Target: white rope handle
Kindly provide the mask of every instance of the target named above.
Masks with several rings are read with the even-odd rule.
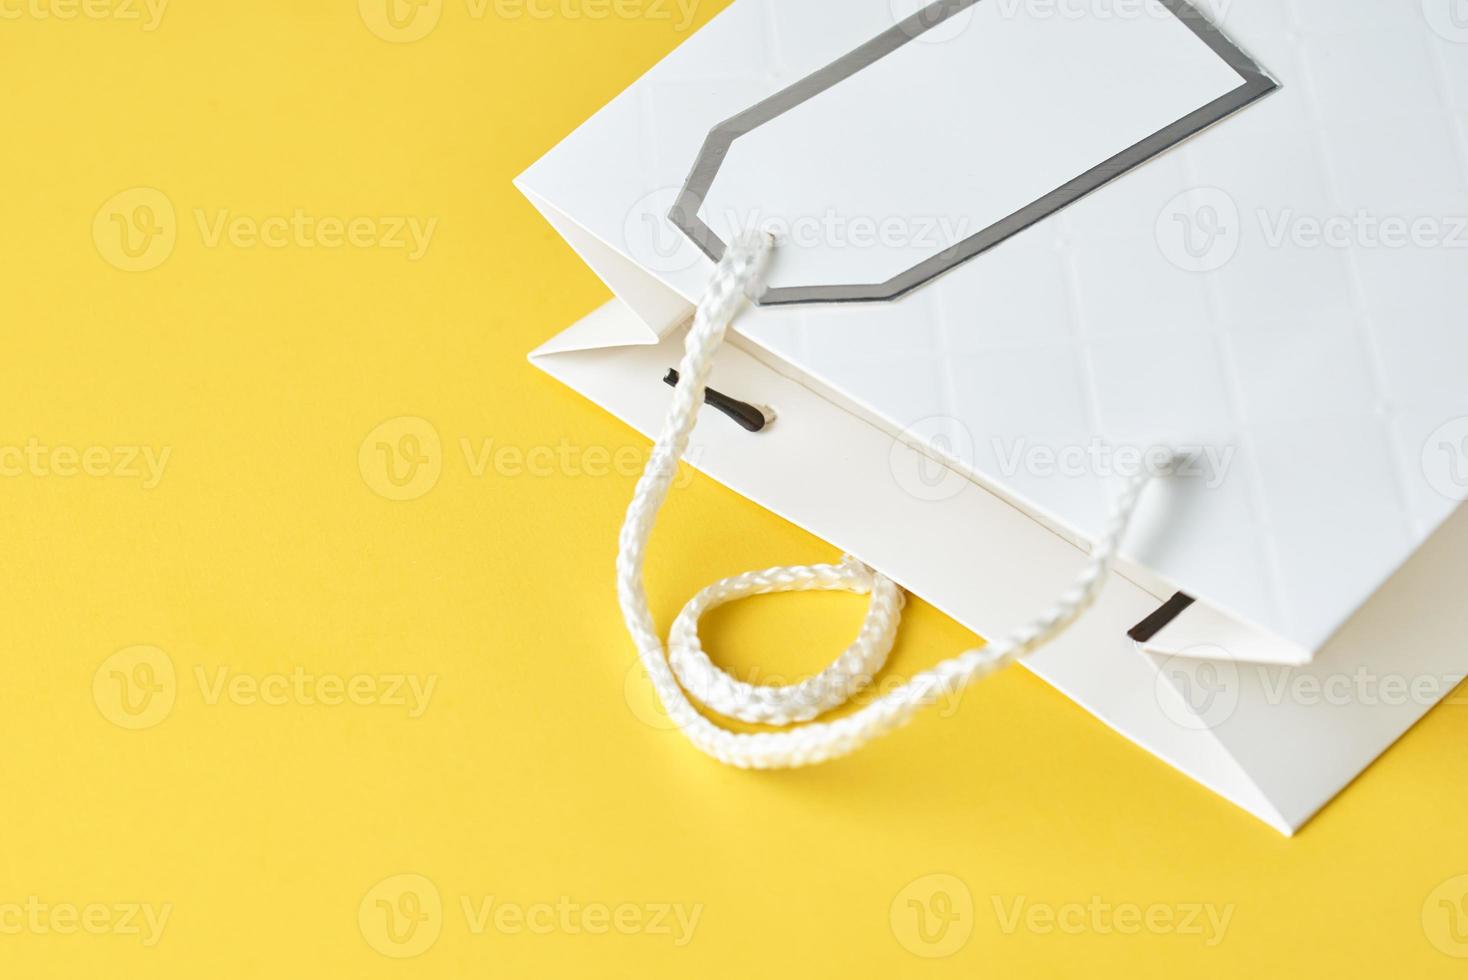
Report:
[[[904,595],[894,583],[848,557],[842,564],[772,568],[726,579],[709,586],[687,603],[672,627],[669,644],[669,661],[680,684],[697,702],[724,716],[749,722],[780,725],[809,720],[844,704],[868,684],[885,663],[893,643]],[[753,685],[738,681],[712,663],[698,642],[697,621],[708,609],[744,597],[777,591],[843,590],[872,596],[868,614],[854,643],[823,671],[801,683],[785,686]]]
[[[668,414],[631,502],[620,535],[617,567],[618,597],[626,624],[666,713],[696,747],[719,761],[743,768],[771,769],[810,765],[844,755],[907,721],[917,710],[1026,655],[1063,631],[1091,605],[1099,591],[1148,477],[1131,477],[1081,574],[1047,611],[1002,639],[944,661],[846,717],[765,733],[739,733],[723,728],[701,715],[690,698],[722,716],[775,725],[806,722],[848,701],[882,668],[892,644],[904,596],[892,581],[849,558],[839,565],[786,566],[741,575],[713,584],[694,597],[675,620],[667,653],[649,611],[643,580],[647,541],[697,420],[714,354],[746,296],[757,296],[772,244],[766,235],[731,242],[717,265],[690,327]],[[819,675],[789,686],[759,686],[740,682],[712,664],[697,640],[697,620],[706,610],[738,598],[774,591],[843,590],[872,596],[869,611],[856,641]]]

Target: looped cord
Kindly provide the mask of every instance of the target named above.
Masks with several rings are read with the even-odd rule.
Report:
[[[845,755],[906,722],[918,710],[1030,653],[1063,631],[1090,606],[1101,589],[1118,546],[1148,480],[1144,473],[1129,479],[1102,534],[1079,576],[1049,609],[996,642],[955,655],[845,717],[825,723],[811,720],[845,703],[871,681],[887,660],[904,600],[901,590],[889,579],[848,557],[841,564],[776,567],[723,580],[699,592],[676,617],[666,653],[645,597],[643,574],[648,538],[696,424],[714,354],[746,297],[758,297],[772,244],[766,235],[732,241],[716,266],[689,331],[669,411],[633,497],[620,534],[617,570],[619,606],[647,673],[669,717],[697,748],[722,762],[743,768],[770,769],[810,765]],[[869,611],[856,640],[825,671],[800,683],[786,686],[751,685],[735,679],[709,661],[697,638],[697,621],[706,610],[742,597],[784,591],[842,590],[871,596]],[[722,728],[698,712],[691,698],[721,716],[771,725],[805,724],[777,732],[741,733]]]
[[[885,663],[893,643],[904,596],[896,585],[848,556],[841,565],[777,567],[729,578],[711,585],[690,600],[675,620],[669,639],[669,660],[679,683],[695,700],[718,714],[748,722],[779,725],[809,720],[844,704],[868,684]],[[867,615],[854,643],[823,671],[801,683],[785,686],[753,685],[736,680],[713,664],[701,647],[697,633],[698,618],[709,609],[740,598],[778,591],[842,590],[872,596]]]

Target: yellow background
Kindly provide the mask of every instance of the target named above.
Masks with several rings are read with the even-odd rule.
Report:
[[[393,41],[373,2],[172,2],[154,29],[126,17],[142,0],[9,0],[0,27],[4,108],[0,446],[45,445],[51,454],[0,479],[0,637],[6,670],[0,693],[0,903],[145,903],[172,908],[163,937],[0,931],[0,975],[14,978],[1111,975],[1463,976],[1465,945],[1432,933],[1433,903],[1468,891],[1467,709],[1438,708],[1291,842],[1131,745],[1023,670],[1011,669],[851,759],[810,771],[755,775],[720,769],[656,724],[613,601],[614,535],[633,480],[598,461],[646,441],[526,365],[524,352],[602,302],[607,292],[510,186],[512,177],[688,35],[675,4],[555,0],[549,17],[455,0],[407,12],[439,19],[419,41]],[[745,568],[833,557],[824,544],[699,476],[673,498],[654,541],[651,595],[664,624],[697,587]],[[704,631],[724,664],[779,675],[814,669],[849,640],[862,606],[851,597],[803,596],[750,602],[712,615]],[[1002,928],[994,906],[1088,904],[1233,906],[1222,943],[1176,934]],[[491,897],[527,910],[539,903],[701,909],[691,943],[662,933],[472,930],[461,903]],[[210,239],[198,222],[293,214],[438,220],[427,251]],[[222,668],[227,676],[416,674],[437,684],[420,718],[401,705],[264,704],[207,690]],[[907,612],[891,671],[905,675],[973,641],[964,630],[919,602]],[[377,897],[406,912],[393,881],[418,887],[421,956],[397,960],[374,948]],[[172,702],[134,731],[109,693],[142,664]],[[414,500],[386,500],[373,462],[380,441],[421,454]],[[113,215],[168,232],[157,196],[112,198],[138,187],[160,192],[174,211],[172,230],[128,260]],[[912,936],[908,898],[956,916],[941,960]],[[148,489],[115,447],[169,449],[163,477]],[[570,446],[546,476],[520,471],[514,453]],[[62,447],[108,450],[72,477]],[[472,465],[488,440],[499,464]],[[721,4],[697,5],[695,27]]]

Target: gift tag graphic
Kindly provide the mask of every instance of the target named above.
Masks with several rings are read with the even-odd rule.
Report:
[[[892,299],[999,243],[1276,89],[1276,83],[1185,0],[1139,0],[1125,17],[1108,6],[1060,16],[1056,7],[1001,0],[938,0],[832,63],[711,129],[668,219],[714,260],[735,235],[771,231],[782,244],[762,304]],[[936,43],[909,43],[928,36]]]

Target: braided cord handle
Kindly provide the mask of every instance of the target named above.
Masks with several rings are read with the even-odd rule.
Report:
[[[1148,478],[1144,473],[1130,478],[1081,573],[1047,610],[996,642],[957,654],[842,719],[825,722],[810,721],[850,700],[883,666],[893,641],[903,601],[902,591],[889,579],[849,558],[839,565],[782,566],[725,579],[703,590],[686,605],[673,625],[667,651],[653,621],[645,592],[643,573],[649,536],[694,429],[715,353],[747,296],[756,295],[773,245],[763,234],[732,242],[716,266],[689,331],[670,408],[630,505],[620,534],[617,567],[618,598],[626,625],[666,713],[697,748],[721,762],[742,768],[769,769],[811,765],[845,755],[906,722],[918,710],[1027,655],[1058,635],[1086,611],[1099,593]],[[779,686],[752,685],[736,680],[711,662],[697,640],[697,620],[704,611],[735,599],[775,591],[843,590],[872,596],[866,619],[854,643],[821,673],[798,684]],[[775,725],[808,722],[776,732],[740,733],[719,726],[696,710],[694,700],[724,717]]]

